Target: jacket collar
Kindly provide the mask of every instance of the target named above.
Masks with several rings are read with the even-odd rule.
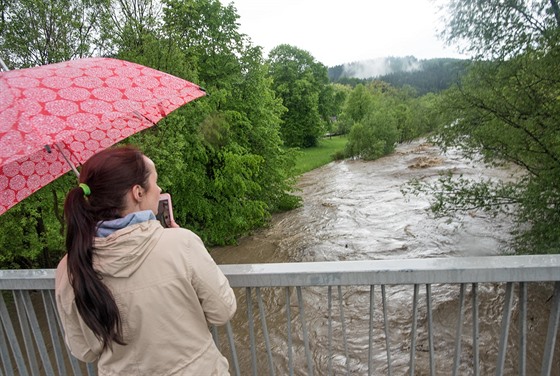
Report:
[[[100,221],[98,224],[97,232],[96,236],[104,238],[119,230],[131,225],[132,225],[150,220],[155,220],[156,218],[151,209],[142,211],[131,213],[122,218],[118,218],[113,220],[105,221]]]

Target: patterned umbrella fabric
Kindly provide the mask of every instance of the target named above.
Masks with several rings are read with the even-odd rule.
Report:
[[[157,70],[125,61],[109,58],[88,58],[32,68],[0,72],[0,214],[42,187],[69,171],[72,165],[82,164],[93,154],[153,125],[172,111],[190,101],[206,94],[200,87],[190,82]]]

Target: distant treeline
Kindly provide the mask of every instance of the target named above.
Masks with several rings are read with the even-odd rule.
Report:
[[[352,75],[363,75],[367,69],[359,70],[356,66],[361,63],[354,63],[347,65],[338,65],[328,69],[329,79],[333,82],[350,85],[354,87],[358,84],[365,84],[373,79],[386,82],[397,88],[401,88],[404,86],[409,86],[415,89],[417,95],[423,95],[430,92],[437,93],[449,88],[454,83],[458,82],[460,76],[465,73],[466,69],[471,62],[468,60],[442,58],[422,60],[418,61],[412,57],[406,57],[404,58],[389,58],[386,60],[389,65],[389,69],[390,73],[364,78],[353,77]],[[411,60],[416,63],[416,69],[411,70]],[[362,62],[362,66],[368,62]]]

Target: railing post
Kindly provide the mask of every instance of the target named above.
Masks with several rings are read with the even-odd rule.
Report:
[[[505,358],[507,351],[508,338],[509,330],[511,319],[511,310],[513,299],[513,283],[509,282],[506,285],[506,294],[504,302],[503,314],[502,321],[500,341],[498,357],[496,368],[496,376],[500,376],[503,375],[504,366],[505,362]]]

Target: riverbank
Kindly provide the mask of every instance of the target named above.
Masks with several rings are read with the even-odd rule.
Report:
[[[300,149],[296,160],[295,170],[297,175],[300,175],[325,165],[336,159],[336,155],[341,154],[344,150],[348,140],[347,135],[341,135],[339,136],[331,136],[325,137],[319,140],[319,144],[315,147],[303,149]]]

